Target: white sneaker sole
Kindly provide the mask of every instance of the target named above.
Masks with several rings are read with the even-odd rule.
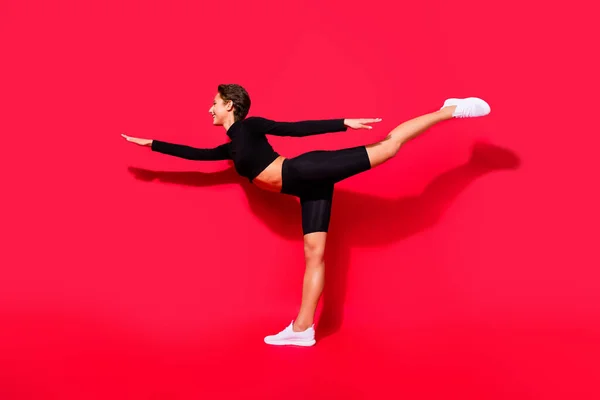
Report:
[[[288,339],[286,340],[275,340],[277,341],[264,340],[266,344],[279,346],[286,345],[290,345],[307,347],[312,346],[316,343],[316,340],[300,340]]]

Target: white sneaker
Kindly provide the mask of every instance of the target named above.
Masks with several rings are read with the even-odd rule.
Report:
[[[293,320],[290,325],[276,335],[271,335],[264,338],[265,343],[272,345],[285,345],[308,346],[313,346],[316,342],[314,338],[315,335],[314,324],[306,330],[301,332],[297,332],[293,331]]]
[[[460,99],[455,98],[447,99],[442,107],[443,108],[449,106],[457,106],[453,114],[453,117],[458,118],[468,118],[485,116],[491,112],[491,108],[488,103],[483,100],[479,98],[473,97],[468,98]]]

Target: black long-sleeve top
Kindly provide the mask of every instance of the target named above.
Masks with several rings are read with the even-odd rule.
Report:
[[[294,122],[278,122],[260,117],[249,117],[231,125],[227,132],[230,141],[214,148],[198,148],[156,140],[153,140],[151,147],[153,151],[191,160],[232,160],[236,171],[242,176],[248,178],[250,182],[279,156],[269,143],[265,135],[269,134],[279,136],[300,137],[331,132],[339,132],[347,130],[343,119],[315,120],[309,120]]]

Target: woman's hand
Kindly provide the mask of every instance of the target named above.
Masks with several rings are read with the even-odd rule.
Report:
[[[383,119],[379,118],[375,118],[377,119],[346,119],[344,120],[344,124],[348,127],[354,129],[372,129],[372,126],[366,125],[368,124],[380,122]]]
[[[139,145],[144,146],[151,146],[152,144],[152,140],[150,139],[146,139],[133,137],[123,134],[120,135],[125,138],[127,141],[132,142]]]

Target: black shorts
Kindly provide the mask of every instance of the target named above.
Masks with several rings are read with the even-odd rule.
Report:
[[[299,197],[302,211],[302,226],[304,234],[316,232],[328,232],[335,183],[370,169],[371,165],[365,146],[359,146],[340,150],[321,150],[308,152],[292,158],[284,160],[282,167],[282,193]]]

